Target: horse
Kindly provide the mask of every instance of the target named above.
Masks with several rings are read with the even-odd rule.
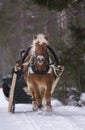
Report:
[[[36,36],[34,36],[33,41],[31,48],[30,55],[26,59],[24,65],[27,63],[27,59],[29,59],[29,64],[27,68],[29,70],[25,73],[24,77],[27,85],[27,88],[29,93],[32,97],[32,102],[33,110],[41,110],[43,107],[44,106],[46,107],[47,111],[52,111],[52,107],[51,102],[52,93],[54,92],[55,87],[57,83],[56,80],[58,75],[55,73],[55,69],[53,68],[56,68],[52,65],[50,65],[50,58],[47,50],[48,42],[48,36],[45,36],[44,34],[40,34]],[[61,69],[62,71],[62,66]],[[44,101],[44,105],[43,103]]]

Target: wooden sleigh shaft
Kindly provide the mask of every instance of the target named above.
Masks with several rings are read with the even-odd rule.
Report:
[[[14,94],[15,87],[17,78],[17,73],[14,73],[13,76],[11,87],[9,97],[9,101],[8,108],[8,112],[11,112],[12,110],[12,106],[13,102]],[[16,65],[15,67],[15,71],[17,71]]]
[[[62,74],[63,74],[64,68],[64,66],[61,66],[61,71],[60,71],[58,76],[56,76],[56,78],[54,82],[53,83],[51,93],[52,95],[60,79]]]

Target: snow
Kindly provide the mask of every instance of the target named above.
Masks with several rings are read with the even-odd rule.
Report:
[[[85,130],[85,107],[66,106],[62,105],[58,100],[52,100],[53,111],[51,112],[46,112],[46,110],[43,110],[41,114],[38,114],[38,112],[33,112],[32,110],[32,106],[29,104],[17,104],[16,106],[15,113],[13,114],[8,112],[8,103],[5,99],[1,88],[0,90],[0,130],[15,130],[19,128],[21,130]]]
[[[85,93],[82,93],[80,97],[80,100],[84,102],[85,102]]]

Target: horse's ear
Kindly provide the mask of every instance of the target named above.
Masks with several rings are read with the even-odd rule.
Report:
[[[37,39],[37,35],[33,34],[33,38],[34,40]]]
[[[45,39],[48,40],[49,36],[49,34],[47,34],[46,36],[45,34]]]

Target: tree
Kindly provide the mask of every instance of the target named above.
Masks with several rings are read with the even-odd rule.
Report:
[[[75,2],[79,2],[83,0],[76,0],[78,1],[72,0],[32,0],[34,3],[39,5],[43,7],[46,7],[50,10],[55,10],[60,11],[68,7],[68,5]],[[26,3],[29,3],[29,0],[26,0]]]

